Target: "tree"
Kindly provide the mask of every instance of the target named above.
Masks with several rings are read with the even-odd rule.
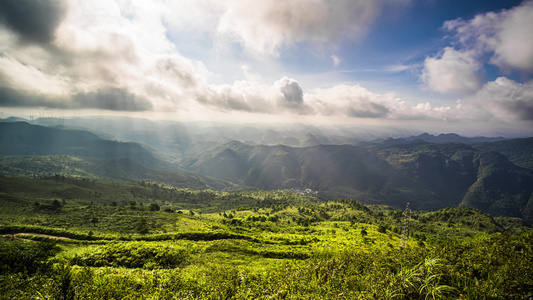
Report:
[[[159,211],[160,209],[159,205],[155,203],[151,203],[153,204],[150,204],[149,209],[151,211]]]
[[[145,218],[141,218],[137,223],[136,227],[136,231],[142,234],[146,234],[149,232],[149,228],[148,223]]]
[[[52,202],[52,207],[53,209],[57,209],[61,207],[61,204],[57,199]]]
[[[95,226],[97,225],[95,224],[99,222],[98,218],[94,217],[92,218],[91,218],[90,222],[93,223],[94,228]]]
[[[363,227],[360,232],[361,236],[364,237],[368,235],[368,234],[365,227]]]

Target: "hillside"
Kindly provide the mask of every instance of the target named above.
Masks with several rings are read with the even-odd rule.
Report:
[[[492,151],[497,152],[506,156],[510,161],[519,166],[530,169],[533,169],[533,138],[526,138],[522,139],[516,139],[503,141],[493,142],[478,143],[472,144],[472,147],[482,151]]]
[[[121,142],[103,139],[106,133],[95,133],[63,127],[45,127],[22,122],[0,123],[0,174],[8,176],[51,176],[55,174],[108,181],[131,181],[150,180],[178,187],[226,189],[241,185],[263,189],[309,189],[328,199],[351,198],[370,204],[388,204],[400,209],[409,201],[414,209],[434,210],[446,207],[469,206],[497,216],[521,217],[533,223],[533,171],[528,168],[533,160],[530,148],[532,139],[524,139],[477,143],[454,134],[434,136],[423,134],[413,139],[387,139],[380,142],[361,143],[361,146],[345,145],[333,145],[320,133],[303,135],[297,140],[273,130],[266,130],[260,139],[270,143],[284,137],[285,141],[299,147],[254,145],[236,141],[220,144],[213,140],[201,141],[203,137],[213,138],[210,134],[203,136],[197,127],[192,132],[186,127],[175,123],[159,124],[133,119],[103,119],[111,131],[125,137],[128,133],[126,124],[133,130],[128,134],[149,143],[149,132],[160,132],[151,139],[158,149],[166,148],[166,155],[160,155],[147,145],[131,142]],[[226,128],[209,127],[209,133],[220,131],[220,137],[228,133]],[[244,132],[251,136],[261,132],[248,127]],[[189,173],[177,172],[176,161]],[[448,140],[470,141],[467,143],[442,143]],[[439,141],[435,143],[422,142],[420,138]]]
[[[55,128],[29,124],[24,122],[16,122],[12,123],[2,122],[0,126],[0,155],[67,155],[98,158],[115,158],[128,157],[138,162],[148,166],[159,167],[165,165],[148,150],[138,143],[124,142],[120,142],[102,139],[93,133],[88,131]]]
[[[172,299],[177,295],[187,299],[335,299],[343,295],[348,299],[388,299],[396,293],[407,296],[398,299],[460,298],[472,299],[489,293],[498,299],[525,299],[530,293],[533,250],[531,228],[516,218],[494,218],[473,208],[448,208],[433,212],[413,211],[409,219],[409,234],[402,235],[403,212],[384,205],[366,206],[355,200],[324,201],[313,195],[301,195],[288,191],[243,191],[236,193],[179,189],[152,182],[109,183],[57,176],[45,178],[10,178],[0,176],[0,269],[0,295],[7,299],[33,299],[38,290],[39,298],[54,299],[142,299],[149,298]]]
[[[296,188],[306,187],[318,191],[320,195],[331,199],[344,198],[354,198],[367,203],[379,203],[402,207],[407,202],[411,202],[414,208],[432,210],[459,205],[472,206],[497,216],[517,216],[526,218],[529,222],[533,221],[526,208],[533,194],[533,171],[513,165],[505,156],[492,152],[482,152],[464,144],[411,144],[374,148],[364,148],[346,145],[322,145],[304,148],[293,148],[285,146],[251,146],[236,142],[231,142],[184,161],[184,167],[193,172],[263,189]]]
[[[164,162],[149,149],[140,144],[131,142],[120,142],[102,139],[95,134],[88,131],[56,128],[33,125],[23,122],[0,123],[0,175],[9,176],[50,176],[55,175],[80,177],[93,180],[120,181],[129,181],[150,180],[164,183],[179,187],[186,187],[202,189],[209,188],[224,189],[235,185],[221,180],[184,172],[180,172],[171,164]]]

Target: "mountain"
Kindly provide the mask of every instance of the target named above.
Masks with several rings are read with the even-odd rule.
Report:
[[[388,204],[402,209],[408,201],[414,209],[434,210],[450,206],[471,206],[497,216],[519,216],[533,223],[533,138],[495,141],[491,138],[467,138],[452,134],[434,136],[429,134],[400,138],[374,139],[370,141],[361,141],[347,128],[334,131],[307,126],[287,128],[262,128],[251,126],[234,126],[215,124],[191,124],[127,118],[85,118],[65,120],[41,118],[34,121],[51,127],[31,125],[25,122],[0,122],[0,175],[21,176],[64,174],[69,176],[109,180],[153,180],[181,187],[225,189],[243,185],[265,189],[296,189],[309,188],[330,199],[351,198],[370,204]],[[242,141],[227,141],[232,137],[246,138],[246,144]],[[190,173],[176,172],[178,164]],[[84,126],[92,127],[92,131],[84,130]],[[332,144],[345,142],[352,144]]]
[[[526,168],[533,169],[533,138],[523,138],[521,139],[517,139],[486,143],[488,142],[471,144],[473,145],[471,146],[481,151],[492,151],[497,152],[506,156],[510,161],[519,166]]]
[[[470,138],[464,137],[454,133],[440,134],[437,136],[426,133],[416,136],[412,136],[404,139],[407,141],[412,141],[419,140],[431,143],[445,144],[446,143],[466,143],[487,142],[492,142],[504,140],[506,139],[502,137],[474,137]]]
[[[461,205],[480,209],[485,212],[495,216],[521,217],[531,223],[533,219],[533,170],[518,167],[513,164],[504,156],[495,152],[484,152],[478,153],[474,156],[473,165],[477,170],[478,175],[475,183],[470,186],[461,203]]]
[[[193,172],[263,189],[296,188],[306,187],[318,191],[322,196],[333,199],[338,198],[354,198],[366,203],[390,204],[399,208],[404,207],[406,202],[411,202],[413,208],[433,210],[450,206],[471,206],[498,216],[518,216],[526,218],[529,222],[533,221],[527,210],[529,206],[533,206],[533,171],[515,165],[504,156],[495,152],[483,152],[464,144],[432,144],[428,143],[395,145],[385,147],[367,148],[345,145],[321,145],[310,147],[294,148],[280,145],[274,146],[252,146],[237,142],[230,142],[185,160],[183,166]]]
[[[31,125],[25,122],[15,122],[11,123],[0,123],[0,155],[68,155],[98,158],[113,158],[128,157],[142,164],[155,167],[165,165],[161,161],[154,156],[151,152],[141,145],[137,143],[125,142],[119,142],[102,139],[93,133],[81,130],[66,130],[59,128],[55,128],[36,125]]]
[[[505,140],[505,138],[501,137],[466,137],[453,133],[435,135],[425,133],[415,136],[402,137],[398,138],[392,138],[392,137],[376,139],[368,141],[360,141],[355,144],[362,146],[368,146],[372,147],[380,145],[380,146],[395,145],[409,144],[424,143],[424,142],[429,143],[441,144],[454,143],[462,143],[466,144],[475,143],[480,143],[495,142]]]
[[[0,174],[12,176],[30,176],[34,175],[45,176],[56,174],[114,181],[127,181],[150,180],[165,183],[179,187],[224,189],[235,185],[224,181],[188,173],[179,172],[169,164],[162,161],[143,145],[136,143],[105,140],[93,133],[86,131],[47,127],[38,125],[31,125],[25,122],[14,122],[12,123],[0,123]]]
[[[29,121],[23,118],[17,117],[7,117],[9,118],[1,119],[0,117],[0,122],[27,122]]]

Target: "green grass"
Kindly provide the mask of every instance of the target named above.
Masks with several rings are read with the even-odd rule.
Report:
[[[2,259],[0,279],[0,299],[157,299],[473,299],[521,299],[533,296],[533,241],[530,227],[517,219],[493,218],[472,208],[450,208],[435,212],[413,212],[409,222],[410,234],[407,248],[399,248],[403,212],[386,206],[366,206],[354,200],[324,201],[313,196],[296,194],[285,191],[242,191],[234,193],[180,189],[152,183],[107,183],[68,178],[25,179],[0,177],[1,194],[0,229],[0,255]],[[161,211],[149,210],[152,203],[159,204]],[[11,238],[14,233],[25,233],[17,236],[34,242]],[[30,270],[24,269],[24,265],[34,266]]]

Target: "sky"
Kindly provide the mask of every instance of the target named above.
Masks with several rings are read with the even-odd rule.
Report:
[[[201,120],[223,122],[301,123],[306,124],[386,126],[439,133],[455,132],[466,135],[482,135],[533,136],[533,1],[445,0],[168,0],[1,0],[0,8],[0,116],[53,116],[120,115],[181,121]]]

